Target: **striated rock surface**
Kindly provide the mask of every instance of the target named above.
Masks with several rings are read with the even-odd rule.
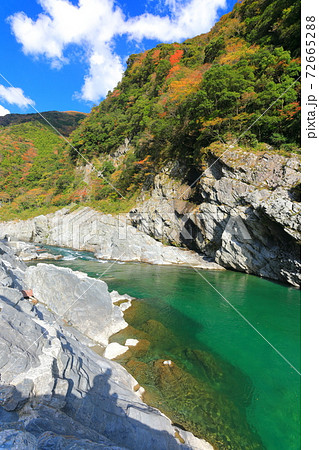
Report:
[[[62,299],[67,302],[66,294],[74,292],[73,287],[69,289],[59,279],[69,282],[73,276],[87,282],[84,276],[59,269],[53,274],[47,265],[28,269],[25,277],[25,266],[16,257],[7,245],[0,243],[0,259],[5,277],[0,278],[0,376],[0,448],[33,449],[135,449],[163,450],[178,449],[207,449],[212,448],[209,444],[196,438],[191,434],[172,425],[169,419],[157,410],[145,405],[134,390],[138,382],[118,364],[99,356],[89,348],[94,342],[82,333],[78,324],[78,329],[65,325],[59,313],[61,306],[58,297],[58,288],[63,289],[60,293]],[[40,295],[41,299],[25,300],[16,287],[18,278],[20,285],[26,285]],[[50,304],[47,296],[53,285],[46,290],[44,283],[53,275],[56,286]],[[110,298],[98,283],[103,299],[100,308],[110,308]],[[36,275],[41,279],[36,286]]]
[[[36,266],[29,267],[25,274],[25,281],[28,286],[32,287],[34,296],[41,302],[48,306],[54,313],[63,318],[69,325],[73,326],[86,336],[94,340],[102,345],[108,345],[108,338],[113,334],[126,327],[126,323],[123,318],[123,314],[119,307],[113,304],[106,283],[100,280],[90,278],[86,274],[79,272],[75,272],[68,268],[59,268],[51,265],[41,263]]]
[[[287,157],[269,152],[246,152],[238,150],[230,150],[219,158],[213,155],[208,160],[208,168],[192,189],[176,181],[178,172],[184,172],[177,166],[160,174],[155,177],[151,198],[140,203],[130,214],[132,222],[137,228],[158,239],[165,239],[168,243],[187,247],[205,255],[224,267],[250,273],[299,286],[300,282],[300,227],[301,217],[300,194],[300,160],[297,156]]]
[[[16,254],[22,261],[45,260],[58,260],[62,258],[62,255],[54,255],[44,250],[38,246],[34,244],[22,241],[10,240],[10,246],[14,248]]]

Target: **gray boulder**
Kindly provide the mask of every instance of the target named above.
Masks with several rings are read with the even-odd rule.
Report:
[[[107,345],[109,337],[113,334],[126,327],[126,323],[123,318],[123,314],[119,307],[113,305],[106,283],[100,280],[91,278],[85,274],[80,272],[75,272],[67,268],[58,268],[53,265],[51,265],[41,263],[36,266],[29,267],[25,273],[25,281],[29,288],[33,290],[34,296],[41,302],[50,307],[53,312],[87,336],[97,342],[103,345]]]
[[[185,172],[186,168],[173,167],[155,176],[151,197],[147,199],[141,198],[137,205],[130,213],[131,221],[135,227],[155,238],[163,240],[171,244],[188,248],[204,255],[223,267],[254,274],[298,286],[300,285],[300,234],[301,210],[299,194],[300,188],[300,158],[295,155],[288,157],[266,151],[253,153],[241,150],[229,149],[219,158],[212,154],[207,157],[207,168],[191,189],[175,179],[177,172]],[[196,204],[192,203],[191,199],[196,199]],[[235,226],[229,226],[235,221]]]

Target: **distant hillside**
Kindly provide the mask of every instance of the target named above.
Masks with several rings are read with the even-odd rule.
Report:
[[[62,135],[67,136],[78,126],[80,121],[86,117],[85,113],[70,111],[64,112],[52,111],[49,111],[41,113],[44,118],[48,120]],[[10,114],[0,117],[0,126],[6,127],[7,126],[21,123],[32,122],[38,122],[46,125],[46,122],[39,114],[35,113],[33,114]]]
[[[75,191],[76,177],[74,166],[70,160],[69,152],[64,146],[64,140],[50,127],[36,120],[0,127],[0,219],[5,220],[18,216],[25,217],[32,211],[47,213],[53,206],[53,209],[71,202]]]

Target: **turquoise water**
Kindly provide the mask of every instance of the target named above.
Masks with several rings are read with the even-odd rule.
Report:
[[[241,392],[249,388],[249,402],[244,406],[246,419],[251,428],[257,432],[265,448],[270,449],[300,449],[300,375],[234,311],[206,281],[191,268],[170,266],[170,267],[133,263],[100,262],[94,259],[92,254],[58,249],[59,253],[63,252],[68,258],[77,257],[73,260],[63,260],[53,263],[85,272],[94,277],[100,277],[107,282],[110,288],[139,298],[140,324],[138,319],[133,325],[138,328],[147,318],[158,321],[175,334],[180,344],[190,348],[202,350],[228,363],[242,374],[241,382],[248,385],[228,391],[233,395],[232,401],[236,402],[236,389]],[[199,271],[232,305],[234,305],[276,349],[300,372],[300,291],[295,289],[253,276],[229,271],[219,272]],[[195,376],[200,369],[189,363],[191,374]],[[170,354],[174,359],[174,351],[170,349]],[[242,397],[238,393],[238,404]],[[183,367],[187,367],[186,360]]]

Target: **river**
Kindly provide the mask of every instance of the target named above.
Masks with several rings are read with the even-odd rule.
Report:
[[[137,298],[125,317],[131,327],[112,339],[122,343],[129,337],[143,338],[145,350],[134,353],[120,361],[146,389],[146,400],[166,413],[173,420],[198,435],[214,443],[220,449],[258,448],[295,450],[300,448],[300,344],[300,290],[250,275],[229,271],[195,271],[191,268],[174,266],[160,266],[138,263],[103,262],[95,259],[92,253],[50,247],[50,252],[63,254],[65,258],[53,264],[85,272],[92,277],[99,277],[107,283],[110,288]],[[175,365],[169,378],[162,373],[157,362],[162,359],[171,359]],[[251,327],[230,305],[234,306],[255,328]]]

